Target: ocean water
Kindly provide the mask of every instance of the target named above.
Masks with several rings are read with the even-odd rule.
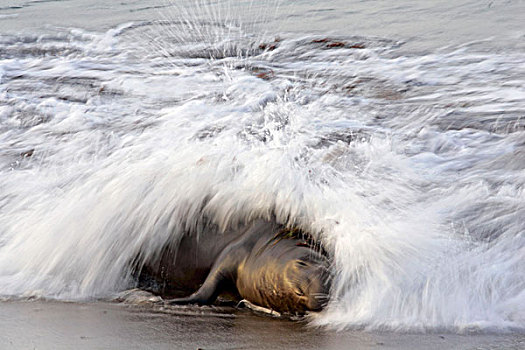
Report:
[[[165,243],[191,231],[203,216],[224,228],[250,219],[275,215],[280,222],[300,226],[316,235],[333,256],[334,283],[327,309],[309,319],[310,324],[336,329],[475,332],[525,332],[525,28],[524,1],[284,1],[108,1],[88,0],[53,1],[3,0],[0,4],[0,294],[3,299],[42,298],[72,301],[108,299],[133,285],[131,261],[152,257]]]

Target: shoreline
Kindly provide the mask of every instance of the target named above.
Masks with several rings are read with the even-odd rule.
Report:
[[[360,331],[336,331],[313,327],[303,322],[298,322],[255,314],[251,311],[217,307],[186,307],[161,311],[152,307],[112,302],[81,303],[80,302],[39,301],[0,301],[0,343],[7,349],[142,349],[146,348],[165,349],[314,349],[322,348],[338,350],[343,349],[418,349],[518,349],[525,345],[525,334],[487,334],[465,335],[441,333],[423,334],[391,333]]]

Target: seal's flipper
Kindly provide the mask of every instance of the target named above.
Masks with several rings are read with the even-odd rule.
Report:
[[[183,305],[190,304],[207,305],[212,304],[220,293],[220,287],[222,283],[223,278],[218,269],[213,269],[210,273],[206,279],[204,283],[196,292],[191,295],[187,297],[182,298],[178,298],[170,300],[167,303],[171,305]]]
[[[222,253],[217,260],[208,276],[201,287],[194,293],[188,297],[172,299],[167,302],[168,304],[177,305],[195,304],[204,305],[208,305],[213,303],[222,291],[224,284],[233,279],[232,272],[235,268],[237,266],[236,259],[231,257],[230,254],[231,246],[229,246]]]
[[[172,299],[168,301],[167,300],[167,304],[172,305],[185,305],[190,304],[207,305],[212,303],[213,301],[209,299],[203,298],[198,296],[198,292],[195,293],[188,297]]]

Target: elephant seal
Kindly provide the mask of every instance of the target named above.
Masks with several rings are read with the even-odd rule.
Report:
[[[329,260],[326,253],[309,239],[303,236],[299,230],[291,230],[272,222],[258,219],[245,229],[238,238],[226,246],[218,256],[202,286],[194,293],[188,297],[172,299],[168,304],[211,304],[224,289],[235,289],[241,297],[254,304],[283,313],[302,314],[308,311],[317,311],[323,308],[327,302],[330,285]]]

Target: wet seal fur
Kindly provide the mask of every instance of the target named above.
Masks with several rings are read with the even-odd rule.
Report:
[[[188,297],[172,299],[168,304],[196,304],[205,305],[213,303],[221,292],[226,289],[235,289],[241,297],[256,305],[283,313],[302,314],[308,311],[319,311],[327,304],[330,285],[329,260],[326,252],[307,235],[296,229],[287,229],[273,222],[257,220],[245,229],[238,238],[226,246],[218,256],[202,286],[194,293]]]

